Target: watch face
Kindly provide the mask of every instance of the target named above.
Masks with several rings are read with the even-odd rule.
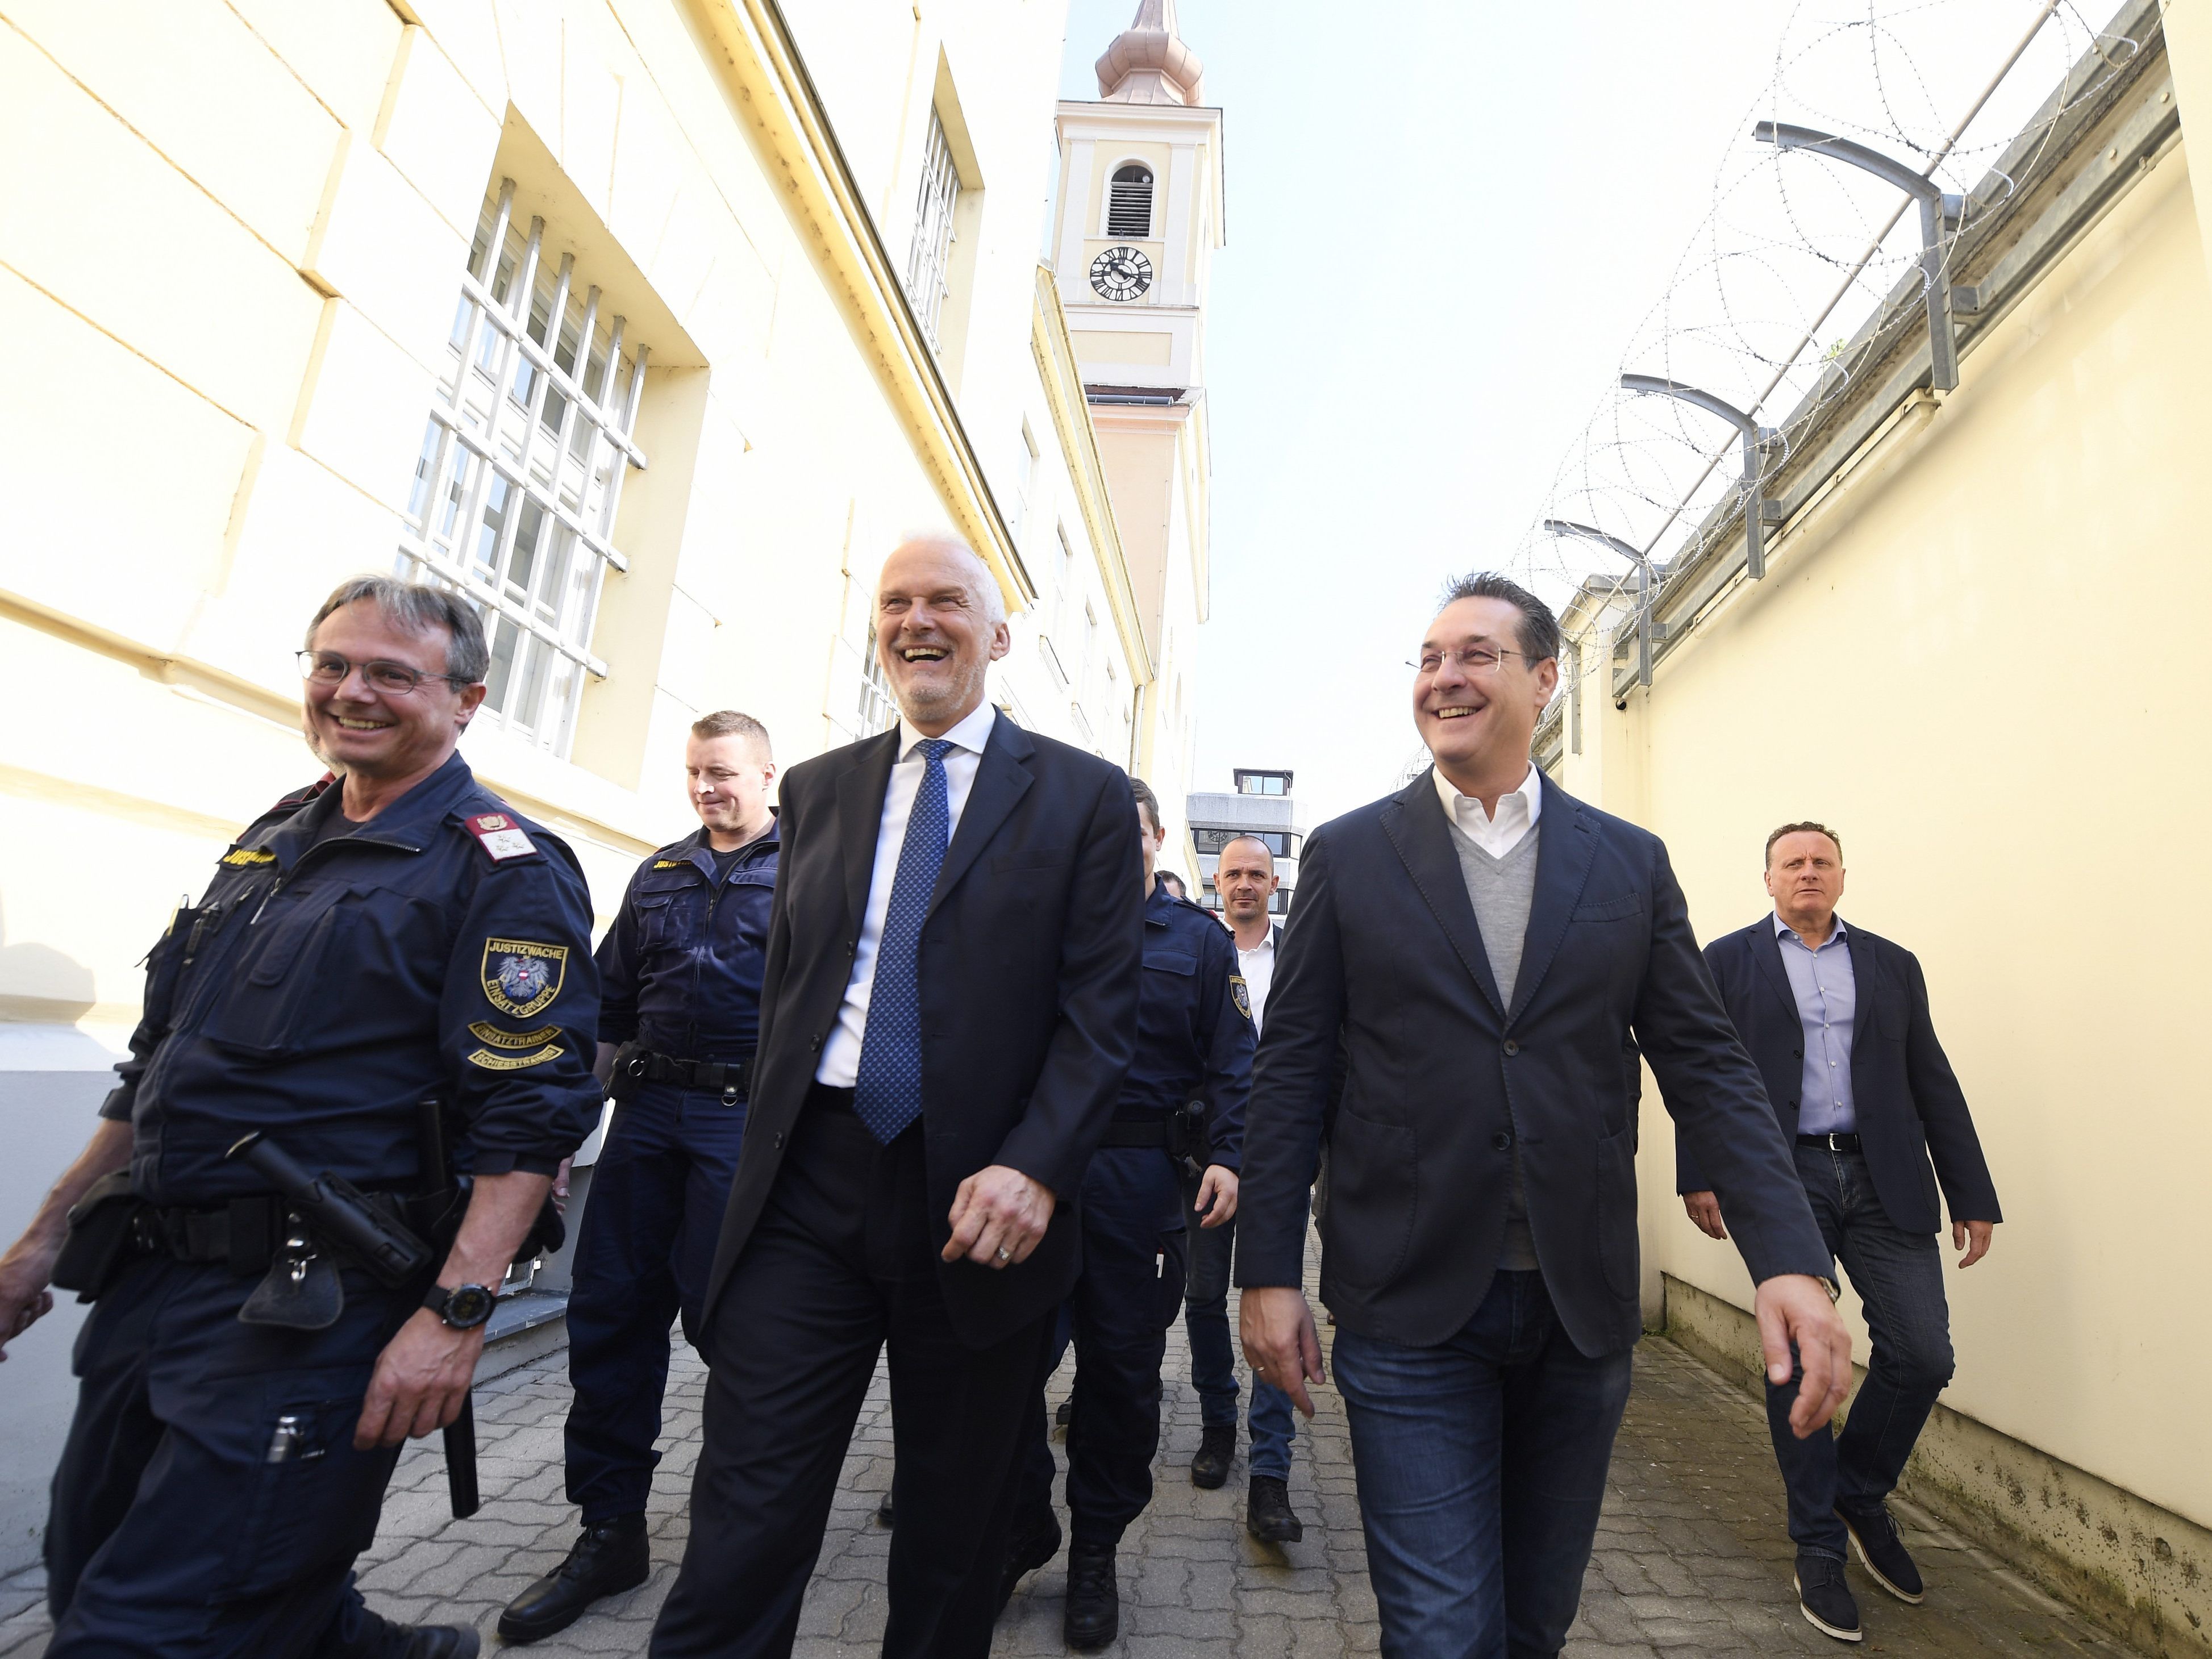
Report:
[[[1135,300],[1147,290],[1153,278],[1151,264],[1146,254],[1133,246],[1121,245],[1108,248],[1095,258],[1091,268],[1091,281],[1095,291],[1106,299],[1118,302]]]
[[[441,1316],[447,1324],[457,1328],[466,1329],[483,1324],[490,1316],[495,1299],[489,1290],[481,1285],[464,1285],[451,1292]]]

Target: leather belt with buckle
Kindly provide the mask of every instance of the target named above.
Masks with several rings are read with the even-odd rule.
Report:
[[[1858,1153],[1862,1152],[1861,1136],[1855,1133],[1832,1133],[1823,1134],[1799,1134],[1796,1138],[1798,1144],[1822,1147],[1832,1152]]]

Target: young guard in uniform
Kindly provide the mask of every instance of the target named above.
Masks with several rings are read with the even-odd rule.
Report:
[[[1071,1535],[1064,1636],[1069,1647],[1088,1652],[1111,1644],[1119,1632],[1115,1555],[1122,1532],[1148,1505],[1158,1440],[1166,1333],[1182,1305],[1188,1252],[1178,1160],[1199,1151],[1182,1127],[1186,1103],[1203,1100],[1209,1141],[1195,1206],[1209,1228],[1234,1218],[1246,1105],[1255,1040],[1231,936],[1204,909],[1171,896],[1154,879],[1154,861],[1164,838],[1157,798],[1141,780],[1132,780],[1142,835],[1146,896],[1137,1047],[1110,1126],[1081,1184],[1083,1269],[1066,1305],[1078,1358],[1067,1443]],[[1062,1534],[1050,1504],[1053,1468],[1041,1378],[1001,1597],[1002,1608],[1019,1578],[1057,1553]]]
[[[562,1565],[520,1594],[501,1615],[500,1635],[511,1644],[538,1640],[571,1625],[594,1600],[641,1585],[651,1571],[646,1520],[670,1357],[670,1322],[680,1315],[687,1340],[697,1344],[702,1298],[744,1132],[779,844],[772,803],[775,769],[766,728],[744,713],[721,710],[694,723],[685,754],[689,798],[702,827],[642,862],[597,954],[604,986],[597,1067],[617,1103],[581,1220],[568,1322],[573,1401],[566,1428],[568,1493],[581,1510],[582,1534]]]

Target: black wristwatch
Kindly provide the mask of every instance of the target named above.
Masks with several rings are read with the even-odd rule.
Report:
[[[450,1328],[465,1330],[481,1327],[489,1320],[496,1301],[495,1292],[480,1285],[465,1284],[451,1290],[434,1284],[423,1298],[422,1306],[438,1314],[444,1323]]]

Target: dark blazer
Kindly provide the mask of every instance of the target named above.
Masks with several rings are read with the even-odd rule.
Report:
[[[959,1182],[989,1164],[1010,1165],[1054,1189],[1060,1199],[1046,1237],[1026,1262],[997,1271],[963,1261],[939,1268],[955,1333],[971,1347],[991,1346],[1056,1305],[1072,1288],[1079,1265],[1076,1193],[1091,1153],[1103,1133],[1134,1048],[1144,898],[1138,821],[1126,773],[1088,752],[1024,731],[1001,712],[993,727],[933,893],[919,951],[927,1172],[937,1247],[950,1238],[949,1213]],[[900,737],[896,728],[793,767],[781,784],[781,868],[769,926],[758,1048],[745,1136],[708,1290],[710,1313],[762,1211],[843,1000],[870,889],[883,807]]]
[[[1399,793],[1323,826],[1308,840],[1258,1052],[1240,1199],[1237,1283],[1246,1286],[1300,1284],[1305,1218],[1341,1032],[1345,1085],[1328,1136],[1329,1192],[1322,1224],[1322,1297],[1343,1327],[1407,1345],[1434,1346],[1460,1330],[1486,1297],[1499,1256],[1516,1137],[1535,1250],[1565,1331],[1591,1356],[1628,1348],[1641,1334],[1636,1170],[1640,1054],[1652,1064],[1668,1104],[1728,1194],[1738,1245],[1754,1279],[1833,1270],[1755,1068],[1737,1042],[1696,948],[1682,895],[1657,837],[1577,801],[1543,781],[1536,886],[1512,1007],[1503,1006],[1431,774]]]
[[[1925,1235],[1942,1230],[1936,1181],[1939,1180],[1954,1219],[2002,1220],[1996,1194],[1962,1091],[1932,1027],[1923,970],[1911,951],[1848,923],[1845,933],[1856,989],[1850,1077],[1858,1133],[1876,1194],[1890,1220],[1902,1231]],[[1704,955],[1741,1040],[1759,1068],[1784,1135],[1796,1136],[1802,1072],[1802,1026],[1771,915],[1707,945]],[[1678,1133],[1677,1184],[1680,1192],[1712,1190],[1702,1161]]]

